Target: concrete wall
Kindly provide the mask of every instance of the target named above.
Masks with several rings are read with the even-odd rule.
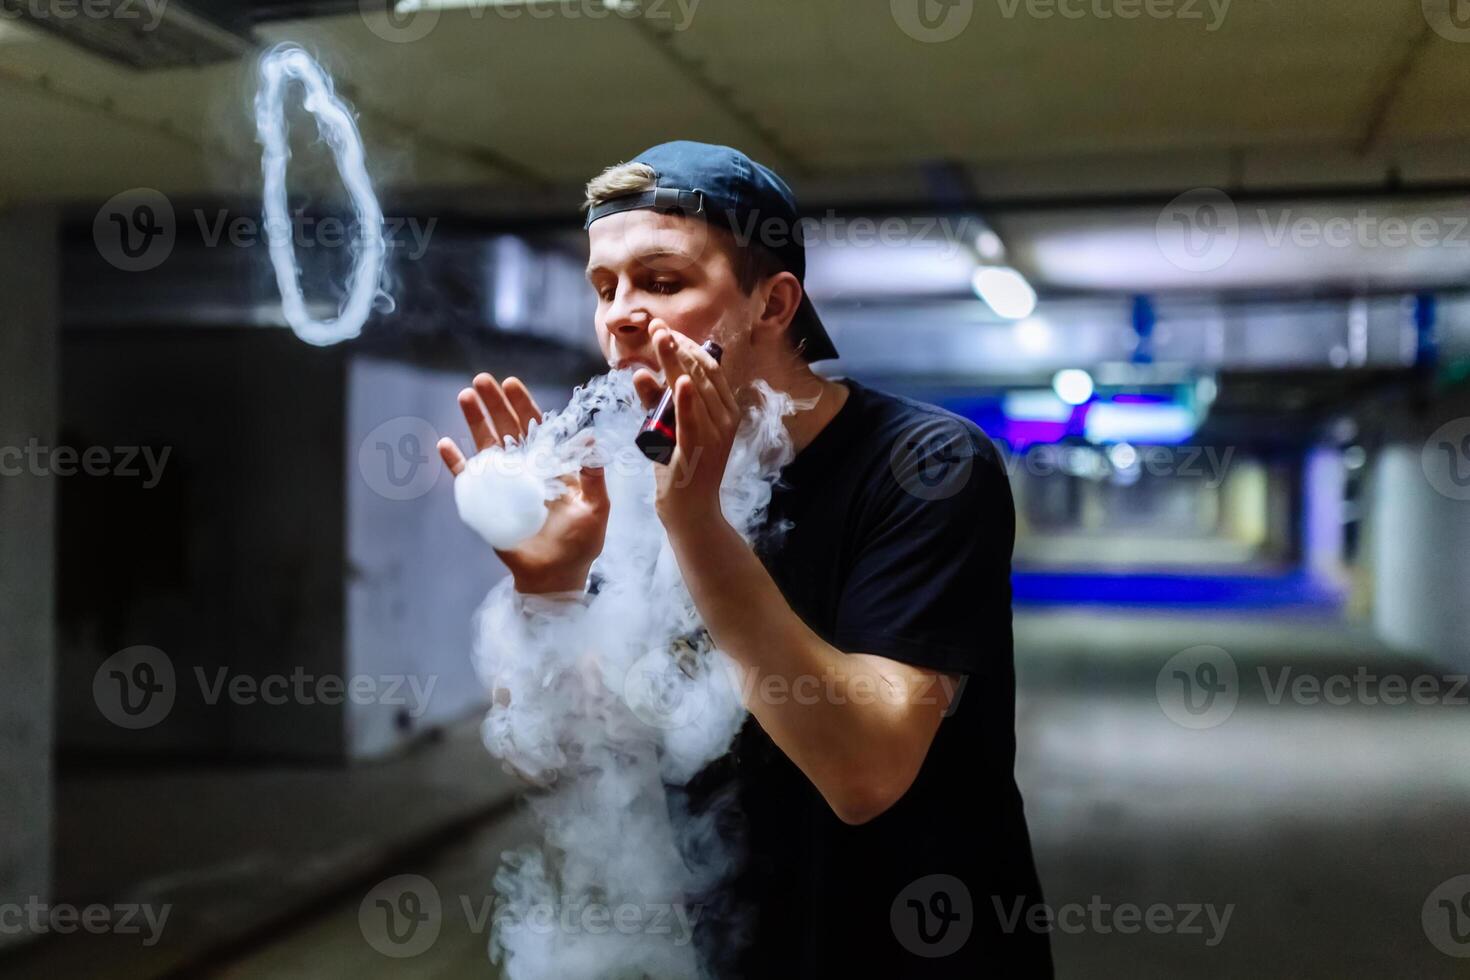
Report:
[[[343,754],[343,714],[340,704],[267,703],[263,697],[232,698],[215,687],[240,676],[257,683],[299,670],[317,676],[342,672],[343,486],[341,455],[345,389],[344,353],[303,344],[285,330],[170,330],[69,331],[64,340],[63,437],[77,446],[142,446],[169,455],[157,481],[119,476],[69,479],[61,483],[60,586],[61,663],[60,736],[64,750],[73,755],[337,759]],[[176,689],[173,706],[150,726],[131,731],[111,723],[93,699],[93,679],[106,657],[139,644],[157,648],[169,659]]]
[[[7,475],[0,475],[0,865],[0,904],[25,903],[31,896],[45,901],[50,892],[52,824],[52,675],[54,663],[53,608],[54,478],[24,470],[16,475],[17,461],[12,451],[4,461]],[[58,301],[56,224],[50,213],[35,211],[0,214],[0,451],[26,447],[30,439],[52,446],[56,434]],[[20,937],[0,934],[0,945]]]

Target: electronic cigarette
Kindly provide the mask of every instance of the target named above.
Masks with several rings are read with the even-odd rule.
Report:
[[[676,444],[676,423],[673,385],[669,385],[652,412],[648,414],[635,440],[636,444],[646,457],[659,464],[667,465],[671,460]],[[722,356],[722,348],[715,341],[706,341],[701,347],[719,363]]]

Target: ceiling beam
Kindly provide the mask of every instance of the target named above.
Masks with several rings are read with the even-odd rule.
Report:
[[[412,122],[364,101],[357,87],[349,83],[336,86],[362,115],[385,125],[410,138],[417,147],[426,147],[470,162],[480,168],[544,190],[550,186],[547,179],[530,167],[520,163],[499,152],[475,143],[445,138],[428,131],[421,122]]]
[[[1407,42],[1368,105],[1363,126],[1359,136],[1357,149],[1360,156],[1367,156],[1377,148],[1390,114],[1400,95],[1406,82],[1413,72],[1420,58],[1435,35],[1426,17],[1420,17],[1418,29]]]
[[[180,130],[169,119],[154,119],[130,113],[120,109],[112,97],[95,95],[81,88],[69,88],[61,84],[49,73],[0,64],[0,81],[29,89],[33,95],[115,121],[171,140],[201,152],[211,149],[222,149],[222,145],[202,138],[198,135]]]

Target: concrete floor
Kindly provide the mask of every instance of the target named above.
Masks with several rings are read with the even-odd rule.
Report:
[[[1094,894],[1109,902],[1235,905],[1224,940],[1208,949],[1200,936],[1084,932],[1053,936],[1059,977],[1284,977],[1301,978],[1466,977],[1470,963],[1438,951],[1427,938],[1420,916],[1431,891],[1447,879],[1470,871],[1470,709],[1463,704],[1378,706],[1271,703],[1283,669],[1322,678],[1367,668],[1378,676],[1445,672],[1390,653],[1364,635],[1326,624],[1254,618],[1140,617],[1088,613],[1019,619],[1021,780],[1049,904],[1087,903]],[[1160,668],[1173,653],[1200,644],[1223,647],[1240,670],[1239,703],[1230,718],[1214,728],[1190,730],[1171,722],[1160,708],[1155,686]]]
[[[419,980],[459,978],[497,980],[502,974],[488,959],[488,910],[495,895],[489,886],[503,850],[536,840],[535,829],[524,816],[519,815],[479,828],[463,840],[424,861],[400,861],[383,870],[384,882],[405,874],[428,880],[441,905],[437,934],[423,951],[402,959],[384,955],[373,943],[397,953],[393,943],[384,942],[371,908],[363,909],[363,900],[376,884],[322,912],[301,927],[249,955],[202,974],[222,980],[246,980],[250,978],[296,978],[318,980],[353,980],[381,976]],[[430,891],[419,881],[409,886],[425,896]],[[394,885],[389,885],[392,894],[401,894]]]
[[[1420,918],[1432,890],[1454,875],[1470,873],[1470,710],[1463,706],[1306,705],[1273,699],[1258,670],[1274,685],[1283,666],[1319,677],[1369,670],[1411,676],[1432,669],[1386,651],[1363,635],[1320,621],[1085,612],[1018,616],[1020,773],[1049,905],[1166,905],[1179,917],[1194,903],[1232,912],[1222,932],[1199,915],[1200,933],[1119,933],[1106,912],[1099,930],[1087,913],[1052,935],[1059,976],[1084,978],[1271,977],[1294,978],[1465,977],[1470,963],[1435,949]],[[431,881],[443,909],[437,938],[418,956],[391,959],[373,947],[370,881],[209,962],[208,975],[231,978],[336,977],[494,978],[482,916],[499,853],[534,832],[512,816],[383,867],[379,880],[407,874]],[[1179,726],[1161,710],[1156,684],[1162,666],[1176,652],[1202,643],[1226,649],[1240,671],[1239,704],[1224,723],[1198,731]]]
[[[337,896],[357,891],[389,860],[441,850],[495,814],[511,810],[518,786],[481,747],[476,722],[450,728],[442,738],[404,756],[349,768],[194,767],[95,769],[64,774],[57,787],[56,903],[117,906],[146,904],[165,917],[157,942],[144,942],[149,933],[49,934],[0,956],[0,980],[38,976],[128,978],[193,975],[237,950],[253,950],[278,935],[292,935]]]

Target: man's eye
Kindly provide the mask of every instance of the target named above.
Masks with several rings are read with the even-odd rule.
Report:
[[[656,280],[650,284],[650,291],[662,294],[670,294],[676,292],[679,288],[679,282],[670,280]]]

